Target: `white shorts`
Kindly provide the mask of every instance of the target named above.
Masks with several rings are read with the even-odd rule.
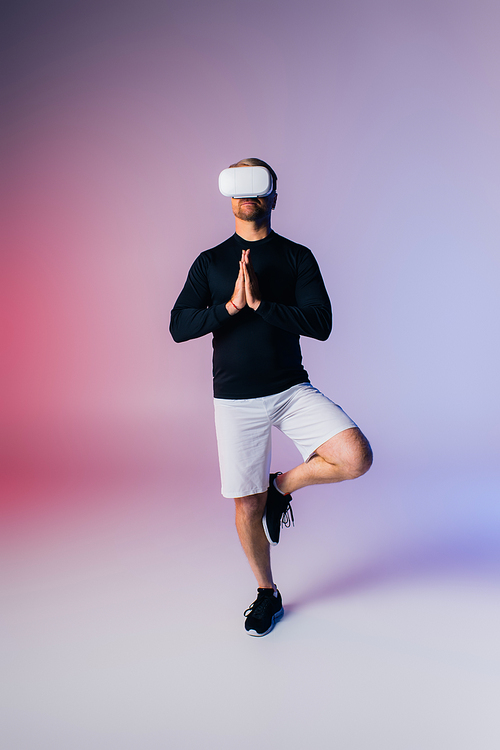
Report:
[[[303,383],[292,387],[280,393],[264,397],[248,399],[214,399],[216,428],[223,496],[231,499],[264,492],[268,487],[271,458],[271,429],[273,425],[292,439],[305,461],[311,457],[319,446],[337,434],[356,425],[344,411],[309,383]]]

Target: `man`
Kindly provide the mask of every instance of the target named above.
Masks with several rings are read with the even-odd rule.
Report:
[[[234,235],[216,247],[202,253],[192,265],[185,285],[172,311],[170,332],[177,343],[213,332],[213,363],[215,416],[223,496],[235,498],[237,531],[242,546],[257,581],[258,597],[246,611],[245,629],[250,635],[263,636],[271,631],[284,612],[281,597],[273,579],[270,560],[270,545],[278,544],[281,526],[289,526],[293,518],[290,504],[292,492],[309,485],[337,482],[358,477],[370,468],[372,457],[370,445],[355,423],[335,404],[313,387],[303,366],[299,342],[300,334],[325,341],[331,332],[332,318],[330,303],[318,266],[310,250],[271,231],[271,213],[277,201],[277,177],[271,167],[260,159],[240,160],[229,168],[260,166],[268,169],[273,181],[271,194],[261,197],[231,198],[236,230]],[[271,451],[271,428],[273,424],[293,439],[305,461],[287,472],[269,475]]]

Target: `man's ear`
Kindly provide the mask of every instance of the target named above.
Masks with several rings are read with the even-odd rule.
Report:
[[[272,206],[272,210],[274,210],[276,206],[277,198],[278,193],[275,193],[275,194]]]

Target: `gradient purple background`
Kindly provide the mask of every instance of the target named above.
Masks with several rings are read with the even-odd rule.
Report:
[[[500,730],[490,698],[500,685],[499,609],[493,594],[499,580],[499,383],[500,7],[492,2],[283,2],[115,2],[18,2],[7,11],[2,44],[2,295],[6,316],[3,428],[7,436],[2,553],[6,598],[7,726],[9,749],[76,748],[250,747],[257,716],[283,746],[371,750],[498,748]],[[356,483],[304,491],[295,499],[298,524],[275,556],[279,583],[286,592],[291,614],[268,644],[242,644],[240,611],[253,599],[253,583],[232,531],[232,506],[220,497],[212,414],[209,338],[175,346],[168,333],[169,313],[194,257],[234,231],[229,203],[217,191],[218,171],[246,155],[268,160],[280,176],[275,230],[312,248],[321,266],[337,319],[327,344],[303,339],[304,360],[314,384],[343,406],[371,439],[376,457],[372,471]],[[277,436],[274,469],[290,467],[299,455]],[[244,686],[259,686],[263,672],[281,692],[249,701]],[[273,648],[293,661],[278,676],[268,673]],[[273,716],[292,714],[288,728],[276,728]]]

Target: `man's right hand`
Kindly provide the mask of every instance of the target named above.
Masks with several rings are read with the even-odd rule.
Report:
[[[226,303],[226,309],[230,315],[235,315],[246,306],[245,285],[243,263],[240,259],[239,266],[239,273],[237,278],[232,296],[230,301]],[[243,251],[242,256],[243,258]]]

